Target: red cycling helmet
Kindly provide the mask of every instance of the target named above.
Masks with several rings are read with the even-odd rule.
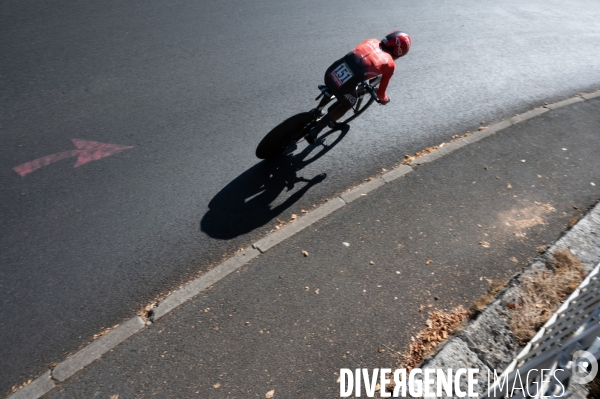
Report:
[[[381,41],[383,46],[395,57],[401,57],[408,53],[410,49],[412,41],[409,35],[401,31],[394,31],[389,34]]]

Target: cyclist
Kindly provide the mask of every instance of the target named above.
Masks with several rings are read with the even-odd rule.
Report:
[[[387,104],[390,100],[386,93],[386,89],[396,67],[395,60],[407,54],[411,46],[411,39],[409,35],[401,31],[396,30],[387,35],[383,40],[369,39],[362,42],[343,58],[333,63],[327,70],[325,74],[325,85],[338,101],[328,109],[327,115],[322,118],[316,126],[311,129],[306,138],[310,145],[314,143],[319,133],[327,126],[334,127],[336,121],[342,117],[357,101],[357,85],[361,82],[382,75],[381,83],[376,93],[382,104]]]

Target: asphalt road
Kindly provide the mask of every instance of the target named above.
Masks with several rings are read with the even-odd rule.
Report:
[[[552,111],[460,149],[432,163],[416,167],[414,171],[349,204],[264,253],[108,353],[49,394],[47,399],[111,398],[265,398],[265,394],[274,389],[274,398],[339,398],[339,368],[402,368],[401,358],[416,333],[425,327],[429,312],[437,309],[450,310],[459,305],[467,307],[490,287],[486,279],[507,280],[538,255],[537,247],[558,240],[572,217],[579,217],[600,198],[600,142],[597,138],[600,125],[600,98]],[[496,355],[494,365],[499,370],[512,360],[512,356]],[[520,349],[515,345],[503,351],[516,356]]]
[[[495,121],[547,101],[600,87],[600,4],[592,1],[518,1],[402,2],[387,0],[373,4],[350,0],[329,1],[194,2],[189,0],[132,2],[96,1],[69,3],[24,0],[0,3],[0,180],[0,362],[2,391],[35,375],[91,339],[94,334],[129,317],[157,297],[270,230],[274,220],[320,202],[412,152],[478,126],[481,120]],[[307,154],[295,164],[274,166],[256,161],[253,150],[261,137],[284,118],[311,107],[325,68],[366,37],[380,37],[398,26],[413,36],[411,55],[401,59],[389,89],[391,104],[369,110],[328,153]],[[63,159],[21,178],[12,168],[43,156],[76,150],[72,138],[134,147],[74,169],[75,158]]]

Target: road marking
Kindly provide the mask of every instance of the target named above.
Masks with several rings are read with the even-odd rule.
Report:
[[[74,150],[57,153],[45,156],[23,164],[13,168],[14,171],[23,177],[43,167],[66,158],[77,157],[77,161],[74,166],[75,168],[90,162],[98,160],[102,158],[107,157],[127,149],[133,148],[133,146],[128,146],[77,139],[71,139],[78,149]]]

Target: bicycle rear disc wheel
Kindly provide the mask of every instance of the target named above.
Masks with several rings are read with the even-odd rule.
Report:
[[[256,156],[261,159],[265,159],[274,158],[278,156],[304,136],[315,121],[315,116],[310,112],[305,112],[293,116],[284,121],[270,131],[260,142],[256,150]]]

